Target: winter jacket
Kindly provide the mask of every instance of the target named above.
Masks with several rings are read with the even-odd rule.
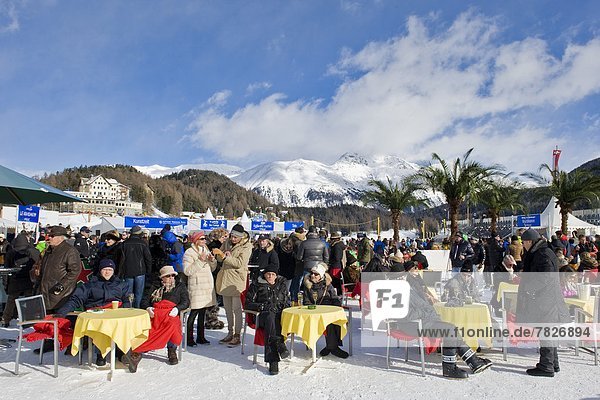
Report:
[[[246,287],[248,272],[248,263],[251,255],[252,249],[248,233],[246,232],[244,238],[234,246],[229,239],[221,246],[221,251],[225,252],[229,251],[232,254],[223,260],[222,266],[217,276],[216,287],[217,293],[226,296],[239,296]]]
[[[325,242],[319,239],[318,233],[309,233],[306,240],[300,243],[296,255],[297,260],[302,261],[304,271],[310,271],[319,262],[323,262],[328,263],[329,259],[329,252]]]
[[[14,273],[8,277],[8,294],[17,294],[23,291],[29,290],[33,288],[29,273],[32,267],[40,259],[40,253],[29,241],[26,234],[21,233],[14,240],[11,247],[5,255],[5,267],[10,268],[21,268],[18,272]]]
[[[473,277],[470,281],[465,280],[461,273],[457,273],[454,277],[447,282],[444,288],[444,294],[442,297],[442,301],[447,301],[453,299],[459,299],[464,302],[465,298],[468,296],[472,297],[473,300],[479,302],[480,298],[478,290]]]
[[[119,276],[126,278],[133,278],[137,276],[144,275],[150,272],[152,268],[152,258],[150,252],[148,243],[143,239],[137,235],[132,235],[121,244],[121,251],[122,255],[119,267]]]
[[[92,266],[95,273],[99,273],[98,269],[99,263],[102,259],[110,259],[114,262],[116,267],[115,274],[119,275],[120,271],[118,270],[122,257],[122,242],[118,242],[109,247],[105,242],[98,250],[98,255],[96,259],[96,264]]]
[[[570,320],[568,312],[561,290],[558,269],[558,261],[556,256],[550,248],[545,240],[541,239],[532,245],[529,251],[525,252],[523,263],[523,271],[518,289],[516,315],[517,323],[565,323]]]
[[[271,285],[261,276],[249,286],[246,296],[244,308],[249,310],[258,311],[271,311],[277,313],[281,313],[283,309],[290,306],[290,301],[285,278],[278,275],[273,285]]]
[[[183,272],[183,261],[184,249],[183,244],[179,241],[174,233],[170,231],[166,231],[163,235],[163,239],[170,245],[170,251],[168,255],[169,260],[169,264],[174,267],[177,272]]]
[[[522,244],[517,240],[515,240],[511,242],[511,243],[508,247],[508,251],[511,256],[513,256],[514,260],[518,262],[522,261],[523,252],[524,252]]]
[[[330,250],[329,265],[330,269],[343,269],[342,261],[346,247],[344,243],[340,240],[334,240],[336,241],[331,241],[330,246]]]
[[[163,294],[162,300],[167,300],[173,302],[179,311],[185,310],[190,307],[190,303],[188,291],[187,286],[176,277],[176,286],[169,292]],[[158,289],[162,286],[162,281],[160,284],[156,284],[150,287],[150,289],[146,291],[141,303],[141,308],[145,309],[154,305],[154,303],[161,300],[155,301],[152,298],[152,293]]]
[[[289,280],[293,279],[296,274],[296,267],[297,263],[299,263],[296,259],[292,241],[288,238],[280,241],[276,249],[278,255],[279,265],[279,274]]]
[[[358,244],[358,260],[361,265],[370,262],[372,257],[374,253],[373,249],[373,245],[371,241],[368,237],[364,237]]]
[[[260,271],[268,266],[275,266],[278,270],[280,266],[278,254],[274,250],[274,246],[273,242],[269,240],[266,248],[264,249],[258,247],[253,250],[249,263],[254,265],[258,265]]]
[[[210,251],[205,247],[192,244],[190,248],[184,253],[183,262],[185,276],[188,276],[188,290],[192,309],[199,309],[212,306],[216,304],[216,295],[214,287],[214,282],[212,272],[216,267],[217,263],[214,257],[212,261],[199,259],[201,255],[209,255]]]
[[[489,238],[487,246],[487,257],[485,261],[489,260],[489,264],[487,261],[485,264],[484,272],[493,272],[501,265],[503,257],[504,252],[504,248],[498,242],[495,238]]]
[[[81,260],[78,251],[64,240],[62,243],[55,247],[51,246],[45,251],[41,264],[41,275],[39,291],[43,296],[47,310],[53,310],[60,306],[72,294],[76,287],[78,277],[82,268]],[[56,289],[57,294],[53,293]]]
[[[82,285],[78,286],[69,299],[56,313],[64,315],[78,309],[84,310],[105,305],[113,301],[121,301],[123,307],[131,307],[128,297],[129,291],[127,283],[121,280],[114,274],[109,281],[101,277],[92,276],[88,282]]]
[[[340,298],[336,295],[335,290],[331,284],[332,280],[331,276],[326,272],[325,278],[314,284],[310,279],[310,275],[306,275],[303,282],[304,290],[304,298],[303,303],[305,304],[329,305],[338,306],[342,305]],[[316,302],[315,299],[315,294],[316,296]]]
[[[76,233],[75,236],[75,240],[73,246],[77,249],[80,254],[81,259],[82,258],[89,258],[90,254],[90,244],[87,238],[85,237],[80,233]]]
[[[421,253],[421,251],[417,251],[411,258],[411,260],[418,263],[420,268],[418,269],[428,269],[429,264],[427,259],[426,256]]]
[[[474,252],[471,245],[466,241],[462,240],[458,243],[454,243],[450,251],[450,257],[453,270],[456,268],[460,269],[463,265],[465,260],[474,258]],[[460,256],[464,257],[462,260]]]

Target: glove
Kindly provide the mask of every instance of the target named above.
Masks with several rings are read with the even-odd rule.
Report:
[[[55,285],[50,289],[51,291],[54,295],[58,295],[64,290],[64,286],[60,283],[58,283]]]
[[[219,262],[223,261],[224,257],[225,259],[225,254],[219,249],[218,248],[214,248],[212,251],[212,252],[215,256]]]
[[[149,307],[146,309],[152,319],[155,316],[154,311],[154,307]]]
[[[169,316],[172,317],[176,317],[178,315],[179,311],[177,307],[175,307],[169,312]]]

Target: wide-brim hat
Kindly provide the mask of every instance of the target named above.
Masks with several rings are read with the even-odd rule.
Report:
[[[52,226],[50,230],[50,234],[53,236],[61,236],[70,237],[70,234],[66,228],[62,226]]]
[[[164,266],[160,269],[159,273],[161,278],[168,275],[177,275],[179,274],[175,271],[173,266],[167,265],[169,266]]]

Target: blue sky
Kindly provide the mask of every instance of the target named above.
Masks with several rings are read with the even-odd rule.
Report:
[[[247,167],[268,161],[304,158],[332,162],[347,150],[367,154],[394,154],[415,162],[428,161],[432,152],[452,158],[475,146],[474,159],[502,163],[515,172],[534,170],[541,162],[550,162],[551,149],[558,144],[563,150],[560,167],[569,169],[600,155],[600,1],[393,1],[389,0],[213,1],[104,1],[0,0],[0,164],[26,172],[53,171],[84,164],[176,165],[193,163],[220,162]]]

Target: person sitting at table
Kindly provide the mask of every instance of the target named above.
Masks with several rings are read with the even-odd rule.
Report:
[[[278,364],[281,358],[286,358],[290,355],[285,343],[285,339],[281,334],[281,318],[283,309],[290,306],[290,300],[287,288],[287,282],[286,278],[282,276],[278,276],[278,267],[273,264],[269,264],[249,287],[245,299],[245,309],[260,312],[258,319],[259,325],[258,327],[263,329],[264,335],[265,357],[265,362],[269,363],[269,374],[274,375],[279,373]]]
[[[473,274],[473,264],[471,260],[467,258],[464,262],[460,270],[460,272],[447,282],[444,288],[444,292],[442,296],[442,301],[448,302],[449,301],[455,301],[464,303],[468,296],[474,301],[479,302],[480,298]]]
[[[438,302],[436,298],[430,291],[425,284],[419,272],[418,263],[414,261],[410,260],[404,263],[404,271],[408,273],[406,277],[407,282],[409,283],[412,289],[414,289],[415,293],[431,304]]]
[[[161,267],[160,271],[161,285],[154,285],[142,300],[141,307],[146,309],[152,321],[148,339],[142,344],[129,352],[123,357],[128,364],[129,371],[135,373],[142,357],[142,353],[163,348],[167,345],[168,365],[174,365],[178,363],[177,352],[177,346],[181,344],[182,334],[179,312],[188,308],[190,304],[188,290],[185,284],[176,278],[178,274],[171,265]]]
[[[577,297],[578,294],[577,289],[577,285],[578,275],[575,269],[569,266],[564,266],[559,269],[560,275],[560,281],[561,291],[564,297],[567,298]]]
[[[112,259],[105,258],[99,262],[99,270],[97,275],[90,277],[89,281],[77,287],[66,303],[58,310],[55,316],[63,316],[76,310],[85,310],[95,308],[105,308],[112,304],[112,301],[120,301],[124,307],[131,307],[129,296],[130,292],[127,283],[119,279],[115,274],[115,264]],[[97,366],[105,366],[106,360],[97,350],[96,363]],[[70,324],[74,326],[73,319]]]
[[[320,262],[310,270],[310,274],[304,278],[304,297],[303,304],[308,305],[324,305],[341,306],[342,304],[332,285],[332,280],[327,272],[328,265],[324,262]],[[326,347],[321,350],[320,355],[324,357],[330,354],[330,353],[337,357],[345,359],[350,355],[346,352],[338,347],[342,345],[340,325],[330,324],[326,328]]]
[[[499,287],[502,282],[512,283],[515,277],[515,273],[514,271],[517,267],[517,263],[512,255],[505,255],[500,266],[497,266],[492,279],[494,288],[490,304],[494,309],[497,316],[501,316],[501,304],[498,299],[498,295]]]
[[[490,360],[476,356],[476,352],[466,345],[460,334],[453,337],[450,336],[442,338],[443,342],[442,364],[444,377],[459,379],[463,379],[468,377],[468,373],[456,366],[456,357],[457,353],[470,368],[473,373],[477,374],[489,368],[492,364]],[[420,286],[412,284],[408,279],[410,272],[401,278],[406,279],[410,286],[410,294],[408,316],[404,319],[408,321],[421,320],[423,329],[433,331],[457,332],[455,325],[441,321],[440,317],[433,306],[419,292],[423,290]]]

